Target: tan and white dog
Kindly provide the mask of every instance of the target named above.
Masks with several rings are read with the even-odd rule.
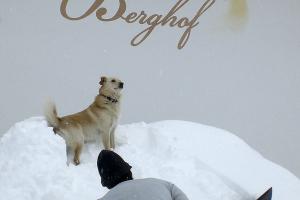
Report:
[[[121,91],[123,88],[124,83],[117,78],[107,77],[101,77],[99,93],[95,98],[94,102],[87,108],[80,112],[70,115],[62,117],[58,117],[55,105],[54,103],[47,103],[45,111],[45,116],[49,126],[53,127],[54,132],[64,138],[67,146],[67,151],[71,150],[74,154],[73,160],[76,165],[80,164],[80,156],[84,143],[98,141],[102,140],[105,149],[115,148],[115,131],[118,121],[120,110]]]

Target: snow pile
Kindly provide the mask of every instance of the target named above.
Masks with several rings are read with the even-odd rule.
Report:
[[[223,130],[188,122],[176,121],[165,121],[149,124],[141,123],[119,126],[117,130],[117,140],[118,146],[116,150],[121,156],[133,166],[133,173],[135,178],[155,177],[171,181],[178,185],[188,196],[192,200],[249,200],[254,199],[264,192],[268,187],[273,186],[274,190],[274,200],[291,199],[297,199],[300,188],[300,180],[284,169],[270,162],[254,151],[246,144],[238,138]],[[76,166],[72,164],[66,165],[67,159],[64,140],[53,133],[51,128],[47,127],[46,123],[43,118],[32,118],[23,122],[18,123],[13,127],[1,138],[0,147],[0,189],[1,199],[10,200],[69,200],[97,199],[106,193],[107,189],[101,187],[100,180],[96,166],[96,160],[101,148],[94,144],[86,145],[80,166]]]

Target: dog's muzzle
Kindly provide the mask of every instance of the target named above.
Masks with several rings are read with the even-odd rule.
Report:
[[[124,85],[124,83],[122,82],[119,83],[119,88],[121,88],[122,89]]]

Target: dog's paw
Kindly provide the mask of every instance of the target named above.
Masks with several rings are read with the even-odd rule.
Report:
[[[74,163],[76,166],[80,164],[80,161],[78,159],[74,159]]]

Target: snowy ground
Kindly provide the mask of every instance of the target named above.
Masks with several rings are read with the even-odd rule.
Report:
[[[297,199],[300,191],[300,180],[283,168],[265,159],[237,137],[223,130],[194,123],[179,121],[165,121],[149,124],[141,123],[119,126],[117,130],[117,138],[118,146],[116,151],[133,166],[134,178],[155,177],[165,179],[175,183],[186,193],[191,200],[250,200],[256,198],[272,185],[274,189],[273,200]],[[101,187],[100,180],[96,166],[96,158],[101,149],[95,144],[87,145],[82,156],[82,164],[76,167],[72,164],[66,165],[67,158],[63,139],[53,133],[51,128],[47,127],[46,123],[43,118],[35,117],[16,124],[2,138],[0,144],[0,199],[11,200],[69,200],[97,199],[108,191]]]

